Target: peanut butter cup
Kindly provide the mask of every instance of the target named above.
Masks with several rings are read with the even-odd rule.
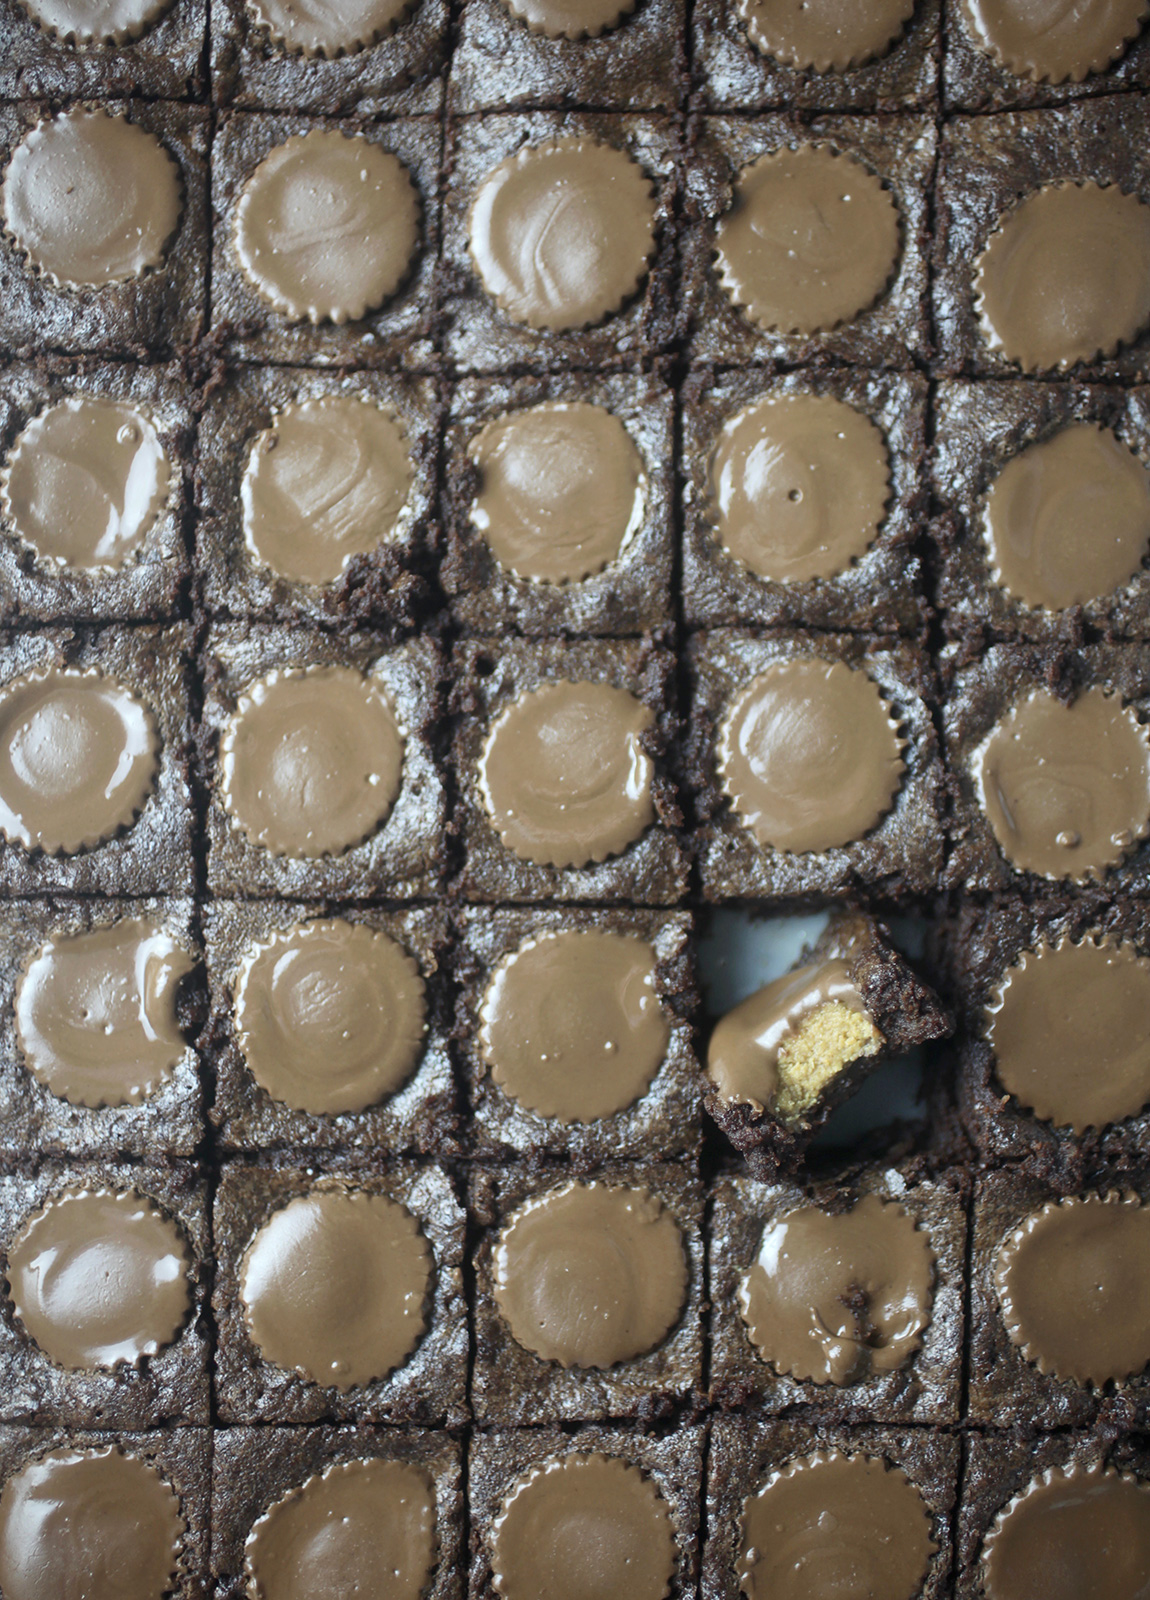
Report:
[[[786,65],[819,73],[842,72],[885,54],[903,32],[914,11],[915,0],[884,0],[861,6],[854,0],[804,0],[796,5],[794,0],[738,0],[738,9],[757,48]]]
[[[419,240],[420,201],[406,168],[396,156],[363,138],[323,128],[289,138],[265,157],[246,182],[235,212],[234,246],[245,274],[265,302],[294,321],[343,323],[358,320],[393,296],[407,274]]]
[[[617,27],[635,8],[636,0],[502,0],[512,15],[527,24],[531,31],[549,39],[577,40],[600,35]]]
[[[267,30],[273,40],[291,52],[306,56],[332,59],[357,52],[392,33],[410,10],[414,0],[350,0],[278,0],[249,0],[250,8],[257,24]]]
[[[655,247],[655,204],[649,177],[625,151],[589,138],[567,137],[524,148],[491,171],[478,188],[469,211],[469,242],[472,259],[486,290],[512,319],[539,330],[566,331],[594,325],[618,310],[642,283]]]
[[[982,1579],[986,1600],[1137,1600],[1150,1589],[1150,1486],[1130,1476],[1092,1464],[1047,1469],[1002,1509],[983,1546]]]
[[[1055,7],[1038,0],[961,0],[962,14],[978,45],[1010,73],[1035,83],[1077,83],[1111,65],[1137,35],[1149,9],[1145,0],[1086,0],[1085,4]]]
[[[73,46],[110,45],[122,46],[138,38],[172,6],[172,0],[104,0],[18,0],[24,9],[40,26],[49,37]]]
[[[0,206],[5,226],[30,263],[64,288],[103,287],[133,278],[160,265],[181,217],[181,181],[175,164],[157,138],[122,117],[77,108],[36,124],[15,151],[4,174]]]

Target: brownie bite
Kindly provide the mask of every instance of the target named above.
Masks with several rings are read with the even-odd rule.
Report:
[[[479,1234],[473,1251],[475,1348],[471,1395],[477,1421],[485,1424],[520,1425],[563,1420],[638,1419],[646,1424],[668,1417],[695,1397],[702,1383],[703,1193],[690,1160],[669,1164],[610,1163],[573,1176],[573,1169],[537,1164],[499,1168],[475,1166],[470,1175],[469,1206]]]
[[[105,1159],[99,1165],[44,1162],[34,1173],[12,1172],[0,1179],[0,1204],[5,1292],[0,1311],[0,1346],[8,1379],[1,1409],[5,1420],[108,1429],[204,1424],[209,1420],[209,1362],[212,1340],[205,1313],[211,1251],[206,1180],[190,1162],[143,1166]],[[111,1304],[94,1294],[87,1274],[101,1272],[120,1286]]]
[[[621,1158],[673,1159],[698,1150],[701,1138],[701,1082],[691,1036],[696,999],[689,914],[619,910],[514,910],[467,908],[458,912],[460,936],[453,963],[458,986],[456,1035],[472,1107],[471,1150],[486,1160],[545,1154],[588,1164]]]
[[[679,135],[672,119],[656,115],[541,111],[454,119],[448,122],[444,206],[444,352],[461,371],[622,369],[664,350],[679,331],[681,301],[673,286],[675,213],[678,196]],[[548,227],[547,248],[535,268],[521,235],[543,226],[542,206],[558,191],[572,196],[561,226]],[[600,251],[589,273],[581,255],[587,226],[613,241],[611,252]]]
[[[75,103],[53,117],[41,101],[0,105],[0,164],[4,172],[0,204],[0,349],[32,360],[49,349],[64,353],[93,352],[158,359],[188,344],[204,328],[208,245],[207,180],[208,114],[205,108],[132,98],[124,102]],[[80,215],[59,213],[38,198],[46,182],[65,184],[83,167],[92,177],[91,187],[78,178],[71,204]],[[104,185],[122,191],[122,228],[105,236]]]
[[[774,376],[765,371],[718,373],[706,367],[689,375],[683,393],[681,452],[684,476],[682,602],[687,622],[708,627],[746,624],[807,626],[831,630],[912,633],[921,630],[925,608],[922,564],[915,549],[926,507],[925,441],[927,388],[921,377],[843,370]],[[763,474],[757,462],[760,450],[771,450],[772,470]]]
[[[453,388],[446,437],[447,551],[439,573],[457,622],[469,632],[495,633],[510,625],[527,634],[635,634],[669,624],[673,617],[674,519],[674,398],[663,374],[581,374],[460,380]]]
[[[687,655],[693,693],[687,770],[696,795],[698,863],[706,900],[752,895],[782,898],[804,894],[849,895],[863,888],[885,899],[933,890],[942,859],[940,817],[943,777],[929,704],[933,679],[924,653],[913,643],[846,635],[718,630],[693,636]],[[771,796],[748,759],[725,776],[719,765],[732,718],[739,719],[741,731],[730,730],[732,751],[744,731],[753,740],[756,720],[776,697],[785,712],[788,703],[803,704],[812,721],[801,745],[788,744],[790,772],[779,793],[794,795],[775,819],[764,810]],[[848,785],[819,756],[830,727],[840,729],[838,749],[852,776]],[[768,752],[764,746],[756,759],[764,771]]]
[[[223,1165],[215,1200],[214,1233],[217,1265],[212,1305],[219,1339],[215,1371],[217,1413],[225,1424],[343,1421],[459,1426],[465,1419],[468,1336],[462,1277],[465,1218],[447,1174],[438,1166],[333,1154],[325,1156],[321,1174],[285,1159]]]
[[[813,117],[799,128],[788,114],[778,113],[749,118],[705,117],[693,122],[685,191],[686,225],[682,248],[682,290],[689,313],[691,359],[736,364],[779,361],[789,366],[837,362],[866,367],[913,368],[931,349],[927,280],[928,228],[927,195],[934,167],[936,141],[933,123],[924,117]],[[806,261],[793,229],[810,226],[799,217],[832,209],[839,219],[824,245],[833,267]],[[837,207],[853,190],[855,210],[838,214]],[[787,206],[776,191],[780,182],[786,185]],[[779,231],[772,231],[771,216],[780,217]]]
[[[430,637],[391,647],[381,635],[358,631],[345,634],[233,624],[210,629],[203,658],[206,688],[204,720],[211,793],[208,812],[209,882],[214,892],[244,897],[345,898],[408,898],[428,893],[440,882],[446,800],[431,741],[439,708],[439,652]],[[284,786],[260,788],[278,751],[282,751]],[[314,774],[312,785],[293,790],[291,768]]]
[[[436,259],[439,230],[438,177],[442,134],[436,118],[416,117],[393,121],[232,112],[220,123],[212,147],[213,246],[212,251],[212,332],[241,361],[340,366],[426,368],[433,363]],[[312,236],[328,226],[327,213],[293,213],[296,237],[271,243],[267,229],[284,187],[302,179],[343,207],[358,205],[359,171],[368,170],[370,187],[354,232],[342,238],[340,248],[312,263]]]
[[[526,641],[494,639],[460,642],[454,654],[454,764],[457,789],[456,824],[465,856],[454,885],[467,899],[483,901],[590,900],[669,904],[679,899],[686,886],[686,854],[677,832],[683,822],[666,759],[676,724],[672,657],[649,641]]]
[[[1000,15],[989,14],[973,0],[944,0],[946,27],[942,72],[942,96],[947,109],[997,111],[1066,104],[1126,90],[1150,88],[1150,38],[1145,27],[1145,14],[1136,0],[1043,22],[1000,8]]]
[[[74,31],[49,19],[68,15],[70,9],[36,5],[36,0],[1,0],[0,15],[0,92],[6,100],[141,95],[150,99],[186,100],[202,98],[205,88],[202,69],[203,43],[207,22],[207,0],[142,0],[130,25],[122,25],[119,18],[108,27],[72,10]]]
[[[392,912],[355,908],[332,915],[314,904],[217,900],[205,912],[205,947],[212,1002],[210,1042],[215,1081],[212,1119],[224,1149],[366,1149],[450,1156],[458,1147],[458,1109],[447,1040],[451,1019],[445,984],[448,935],[446,914],[433,908]]]
[[[707,1486],[708,1539],[704,1555],[701,1595],[707,1600],[738,1600],[744,1573],[753,1572],[756,1587],[783,1569],[791,1583],[808,1570],[812,1583],[863,1575],[874,1591],[937,1600],[950,1593],[952,1523],[957,1497],[960,1443],[955,1436],[936,1430],[845,1426],[833,1421],[782,1420],[762,1422],[731,1416],[712,1423]],[[755,1536],[760,1526],[772,1533],[768,1541]]]
[[[364,1562],[387,1559],[416,1583],[415,1563],[425,1561],[428,1600],[460,1600],[464,1581],[464,1502],[461,1442],[447,1433],[357,1426],[267,1427],[221,1429],[215,1436],[212,1482],[212,1571],[221,1599],[248,1595],[250,1581],[271,1576],[294,1556],[294,1571],[302,1578],[322,1561],[362,1579],[372,1570]],[[338,1516],[347,1532],[332,1532],[332,1521]]]
[[[666,1595],[675,1600],[688,1600],[696,1594],[705,1428],[683,1424],[671,1430],[637,1431],[589,1424],[575,1429],[540,1428],[491,1430],[476,1435],[469,1453],[469,1500],[472,1556],[469,1593],[475,1600],[491,1594],[498,1578],[517,1585],[514,1592],[545,1592],[548,1579],[555,1581],[560,1570],[578,1572],[578,1551],[587,1544],[597,1555],[596,1534],[603,1527],[606,1545],[638,1570],[649,1585],[657,1573],[666,1572]]]

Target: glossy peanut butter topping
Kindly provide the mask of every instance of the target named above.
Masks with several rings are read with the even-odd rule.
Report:
[[[1116,187],[1091,183],[1053,184],[1029,195],[1002,219],[978,263],[975,285],[982,330],[990,346],[1029,372],[1112,356],[1121,344],[1133,340],[1150,321],[1150,207]]]
[[[259,1229],[245,1253],[240,1270],[240,1292],[249,1334],[265,1360],[310,1381],[345,1392],[382,1379],[406,1360],[425,1332],[433,1257],[416,1219],[401,1205],[382,1195],[332,1189],[316,1191],[288,1202]]]
[[[291,320],[343,323],[360,319],[392,297],[407,274],[419,240],[420,202],[406,168],[395,156],[360,136],[347,137],[336,131],[319,129],[287,139],[258,165],[244,186],[235,214],[235,248],[244,272],[264,300]]]
[[[618,310],[644,280],[655,245],[655,208],[651,185],[642,168],[622,150],[584,138],[571,137],[523,148],[492,170],[478,188],[470,210],[470,251],[484,286],[510,318],[533,328],[560,331],[593,325]]]
[[[742,1550],[737,1570],[747,1600],[880,1600],[916,1600],[937,1546],[931,1535],[931,1517],[919,1491],[902,1470],[872,1456],[844,1456],[835,1452],[804,1457],[776,1474],[744,1505]]]
[[[511,14],[526,24],[532,32],[550,39],[576,40],[588,37],[596,37],[614,28],[634,10],[636,0],[503,0]]]
[[[815,657],[799,657],[773,664],[737,695],[722,721],[717,753],[722,784],[742,822],[762,845],[796,853],[839,847],[863,836],[890,810],[903,778],[902,739],[875,683],[862,671]]]
[[[646,1189],[609,1186],[598,1182],[574,1182],[528,1200],[514,1215],[499,1238],[494,1253],[494,1298],[516,1341],[541,1358],[565,1367],[606,1369],[657,1348],[678,1320],[687,1295],[688,1269],[682,1233],[673,1215]]]
[[[39,849],[51,854],[73,854],[115,835],[133,822],[153,791],[158,767],[158,737],[152,713],[118,682],[98,672],[47,668],[19,677],[0,689],[0,834],[30,850]]]
[[[246,1541],[245,1562],[251,1592],[264,1600],[352,1600],[356,1595],[378,1600],[419,1600],[435,1570],[437,1542],[435,1489],[424,1468],[401,1461],[359,1459],[330,1466],[272,1505],[257,1521]]]
[[[1103,71],[1122,54],[1127,44],[1137,35],[1148,10],[1146,0],[962,0],[962,13],[978,45],[1015,76],[1035,82],[1080,82],[1092,73]]]
[[[494,419],[471,442],[467,451],[478,469],[479,483],[470,517],[503,568],[532,581],[554,583],[577,581],[599,572],[615,560],[641,521],[646,480],[641,457],[624,425],[603,406],[572,401],[544,404]]]
[[[28,1336],[55,1363],[68,1369],[93,1371],[138,1363],[175,1341],[191,1309],[190,1251],[178,1227],[134,1189],[64,1192],[47,1201],[26,1220],[8,1250],[7,1282],[14,1310]]]
[[[717,226],[717,260],[722,286],[733,302],[764,330],[810,335],[851,320],[871,307],[886,289],[896,269],[900,248],[900,221],[896,204],[879,179],[860,162],[823,144],[769,151],[744,170],[736,183],[732,208]]]
[[[1003,1509],[984,1545],[982,1573],[986,1600],[1144,1600],[1150,1592],[1150,1488],[1144,1482],[1096,1467],[1073,1464],[1065,1468],[1051,1469],[1033,1481]]]
[[[257,24],[266,28],[274,41],[292,52],[311,57],[334,58],[359,51],[392,33],[411,8],[412,0],[248,0]]]
[[[1125,857],[1150,824],[1150,744],[1142,726],[1116,695],[1091,687],[1068,706],[1039,690],[1015,706],[997,725],[975,754],[974,769],[978,798],[1006,858],[1017,868],[1053,879],[1070,878],[1081,883],[1101,876]]]
[[[0,1589],[7,1600],[161,1600],[173,1591],[186,1524],[175,1493],[151,1465],[111,1444],[97,1449],[56,1449],[31,1461],[7,1481],[0,1496]]]
[[[549,933],[528,941],[498,966],[481,1009],[480,1049],[494,1081],[524,1109],[564,1122],[587,1123],[623,1110],[646,1093],[667,1052],[671,1032],[655,991],[656,952],[645,939],[602,930]]]
[[[1150,1103],[1150,1046],[1145,1023],[1150,1013],[1150,963],[1131,946],[1087,941],[1040,945],[1022,954],[1003,976],[987,1008],[986,1033],[994,1051],[998,1078],[1004,1088],[1037,1117],[1079,1133],[1133,1116]]]
[[[150,419],[132,406],[75,395],[35,417],[18,437],[9,456],[0,491],[5,516],[16,532],[38,555],[55,564],[80,569],[118,569],[137,552],[168,499],[172,480],[170,464]]]
[[[19,0],[22,7],[50,37],[71,45],[123,45],[140,36],[171,7],[172,0]]]
[[[668,1507],[653,1481],[633,1464],[595,1451],[551,1458],[522,1477],[504,1502],[491,1533],[491,1554],[494,1586],[506,1600],[657,1600],[666,1596],[678,1562]]]
[[[740,411],[724,425],[710,463],[710,486],[719,537],[726,551],[757,575],[783,583],[832,577],[863,555],[877,536],[890,496],[889,456],[881,432],[870,419],[851,406],[830,397],[789,395],[758,401]]]
[[[292,581],[323,585],[337,581],[354,555],[372,551],[397,535],[413,480],[411,456],[403,428],[392,414],[370,401],[332,396],[285,407],[252,444],[241,485],[245,543],[256,564]]]
[[[5,227],[33,266],[66,287],[104,287],[161,266],[182,212],[181,180],[176,166],[156,137],[119,116],[77,109],[37,124],[15,150],[4,176],[0,206]]]
[[[17,1037],[25,1064],[40,1083],[71,1104],[94,1107],[139,1104],[169,1079],[186,1048],[175,1016],[178,985],[193,969],[191,956],[153,922],[140,917],[84,933],[49,938],[28,961],[16,988],[15,1007]]]
[[[310,922],[275,935],[244,958],[236,988],[236,1024],[245,1058],[256,1081],[274,1100],[317,1116],[360,1111],[398,1090],[409,1079],[422,1051],[425,1033],[424,984],[414,960],[386,933],[339,920]]]
[[[1053,1203],[1030,1215],[1004,1242],[995,1262],[994,1279],[1009,1337],[1041,1372],[1082,1384],[1121,1380],[1140,1372],[1150,1360],[1150,1211],[1134,1196],[1110,1195],[1103,1199],[1095,1194]]]
[[[495,720],[483,750],[478,775],[485,806],[505,845],[517,855],[534,862],[562,867],[587,865],[617,854],[641,835],[655,817],[651,788],[653,765],[640,740],[655,720],[651,709],[626,690],[604,683],[559,681],[521,695]]]
[[[856,0],[739,0],[738,9],[757,48],[789,66],[818,72],[843,71],[885,54],[901,35],[914,10],[915,0],[870,0],[865,5]]]
[[[801,1207],[766,1225],[757,1258],[738,1286],[739,1307],[751,1340],[763,1358],[779,1372],[804,1380],[845,1386],[900,1368],[919,1347],[932,1303],[934,1258],[928,1239],[902,1207],[867,1194],[849,1211],[834,1215],[815,1206]]]
[[[1136,454],[1118,440],[1111,431],[1092,424],[1075,424],[1028,448],[1008,462],[988,492],[986,510],[986,537],[995,580],[1028,607],[1059,610],[1109,595],[1139,572],[1150,545],[1150,473]]]
[[[405,740],[383,686],[348,667],[276,670],[250,684],[219,743],[223,804],[251,840],[277,854],[305,859],[340,853],[361,842],[383,824],[400,790]]]

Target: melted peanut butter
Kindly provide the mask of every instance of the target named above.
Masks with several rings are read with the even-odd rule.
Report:
[[[1116,696],[1091,687],[1069,706],[1038,690],[1014,707],[997,725],[975,754],[974,772],[979,800],[1006,858],[1014,867],[1053,879],[1098,880],[1125,857],[1150,824],[1150,744],[1140,723]]]
[[[995,1264],[994,1279],[1009,1337],[1040,1371],[1082,1384],[1121,1380],[1141,1372],[1150,1360],[1150,1211],[1134,1196],[1110,1195],[1103,1199],[1095,1195],[1052,1203],[1028,1217],[1002,1245]]]
[[[635,8],[636,0],[503,0],[512,15],[526,23],[531,32],[547,38],[575,40],[598,36],[618,26]]]
[[[240,1293],[250,1337],[265,1360],[313,1382],[345,1392],[382,1379],[406,1360],[425,1332],[433,1256],[416,1220],[404,1207],[386,1197],[361,1191],[319,1190],[292,1200],[259,1228],[240,1264]]]
[[[107,928],[51,938],[29,960],[16,988],[15,1007],[17,1038],[26,1065],[40,1083],[71,1104],[94,1107],[139,1104],[169,1079],[186,1048],[175,1017],[179,983],[193,970],[192,957],[152,922],[145,919],[124,919]]]
[[[19,0],[20,4],[48,36],[70,45],[82,47],[93,45],[123,45],[139,37],[171,8],[172,0]]]
[[[717,753],[721,781],[740,819],[761,845],[796,853],[840,847],[866,834],[890,809],[903,778],[902,740],[876,685],[865,672],[812,656],[781,661],[760,674],[734,699],[722,721]]]
[[[857,160],[819,143],[767,152],[742,172],[735,186],[732,208],[717,227],[717,260],[722,285],[733,302],[764,330],[812,335],[853,319],[877,302],[893,277],[901,250],[898,206],[878,178]]]
[[[664,1600],[677,1566],[675,1540],[667,1506],[654,1483],[637,1466],[596,1451],[551,1458],[522,1477],[504,1502],[491,1533],[491,1552],[494,1586],[506,1600],[618,1600]]]
[[[655,247],[655,209],[651,185],[645,173],[623,150],[575,136],[524,148],[492,170],[479,186],[470,210],[470,251],[484,287],[511,318],[532,328],[565,331],[596,324],[617,310],[640,287]]]
[[[495,721],[486,742],[477,773],[486,809],[505,845],[521,858],[561,867],[587,865],[620,853],[655,820],[651,789],[653,764],[642,748],[641,737],[654,723],[653,711],[628,691],[604,683],[560,681],[520,695]]]
[[[51,854],[73,854],[96,845],[131,825],[154,789],[158,763],[158,738],[152,714],[122,685],[98,672],[47,668],[17,678],[0,689],[0,834],[30,850],[39,849]]]
[[[480,476],[470,518],[503,568],[531,581],[554,583],[578,581],[600,571],[616,559],[641,521],[646,483],[642,460],[624,425],[604,407],[584,402],[555,402],[499,417],[485,426],[467,448]]]
[[[1108,430],[1090,424],[1075,424],[1026,449],[1008,462],[988,492],[985,534],[996,581],[1027,606],[1056,611],[1109,595],[1139,572],[1150,545],[1150,474],[1140,459]]]
[[[738,0],[738,7],[751,38],[760,50],[791,67],[821,72],[842,72],[885,54],[902,34],[914,10],[915,0],[869,0],[865,5],[856,0]]]
[[[1051,1469],[1033,1481],[1003,1509],[983,1547],[983,1584],[986,1600],[1143,1600],[1150,1591],[1150,1485],[1112,1471],[1073,1464],[1066,1468]]]
[[[173,1591],[186,1524],[174,1491],[149,1463],[112,1444],[96,1449],[56,1449],[29,1462],[6,1483],[0,1498],[0,1589],[7,1600],[159,1600]]]
[[[355,554],[368,553],[397,536],[413,479],[411,456],[403,429],[393,415],[373,402],[334,396],[287,406],[253,442],[241,485],[245,543],[256,564],[294,582],[326,585],[338,580]]]
[[[603,930],[557,932],[529,941],[499,965],[485,996],[481,1012],[480,1049],[494,1081],[524,1109],[567,1123],[588,1123],[624,1110],[647,1091],[667,1052],[671,1032],[655,991],[656,952],[646,940]]]
[[[257,24],[267,29],[274,41],[294,53],[330,59],[357,52],[394,32],[411,8],[413,0],[248,0]]]
[[[682,1233],[672,1214],[647,1189],[614,1187],[596,1182],[575,1182],[527,1200],[505,1227],[494,1250],[494,1299],[515,1340],[542,1359],[565,1367],[605,1369],[643,1355],[661,1344],[681,1315],[688,1288],[688,1270]]]
[[[260,163],[245,184],[235,214],[235,248],[243,270],[264,300],[291,320],[343,323],[360,319],[392,297],[408,273],[419,238],[420,201],[406,168],[395,156],[360,136],[348,137],[337,131],[319,129],[287,139]]]
[[[66,287],[102,287],[137,276],[161,265],[182,211],[181,181],[176,166],[158,139],[121,117],[78,108],[37,124],[16,149],[4,175],[0,205],[4,224],[32,265]]]
[[[962,14],[979,46],[1015,76],[1039,83],[1080,82],[1090,74],[1103,71],[1117,59],[1139,31],[1148,9],[1146,0],[962,0]]]

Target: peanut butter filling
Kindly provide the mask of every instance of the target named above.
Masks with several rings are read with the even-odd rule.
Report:
[[[636,0],[503,0],[513,17],[526,23],[531,32],[550,39],[576,40],[598,36],[616,27],[634,10]]]
[[[752,40],[761,51],[792,67],[819,72],[842,72],[884,55],[901,36],[914,11],[915,0],[869,0],[865,5],[856,0],[753,0],[738,0],[738,8]]]
[[[172,0],[18,0],[22,7],[49,37],[76,47],[123,45],[139,37],[171,8]]]
[[[655,987],[656,952],[645,939],[602,930],[551,933],[527,942],[499,965],[485,996],[481,1010],[480,1049],[494,1081],[525,1110],[566,1123],[588,1123],[624,1110],[645,1094],[666,1056],[671,1030],[661,1010]]]
[[[182,212],[181,180],[176,166],[158,139],[120,116],[78,108],[38,123],[17,147],[4,174],[0,204],[4,224],[32,265],[66,288],[102,287],[136,277],[161,264]]]
[[[1150,1589],[1150,1486],[1102,1467],[1073,1464],[1064,1468],[1053,1468],[1036,1478],[1001,1511],[983,1546],[982,1576],[986,1600],[1140,1600]]]
[[[258,25],[267,29],[272,39],[290,52],[312,57],[332,59],[364,49],[393,33],[411,9],[413,0],[247,0]]]
[[[717,261],[722,286],[732,301],[765,331],[811,335],[852,320],[874,305],[894,277],[900,252],[900,219],[896,204],[879,179],[856,159],[822,143],[768,151],[743,171],[735,184],[733,206],[717,227]]]
[[[682,1233],[674,1217],[649,1190],[575,1181],[528,1200],[513,1216],[498,1239],[493,1258],[494,1299],[515,1340],[533,1353],[562,1367],[605,1369],[643,1355],[660,1345],[681,1316],[688,1289],[688,1269]]]
[[[1079,82],[1111,65],[1137,35],[1148,10],[1146,0],[961,0],[962,14],[978,45],[1014,76],[1044,83]]]

